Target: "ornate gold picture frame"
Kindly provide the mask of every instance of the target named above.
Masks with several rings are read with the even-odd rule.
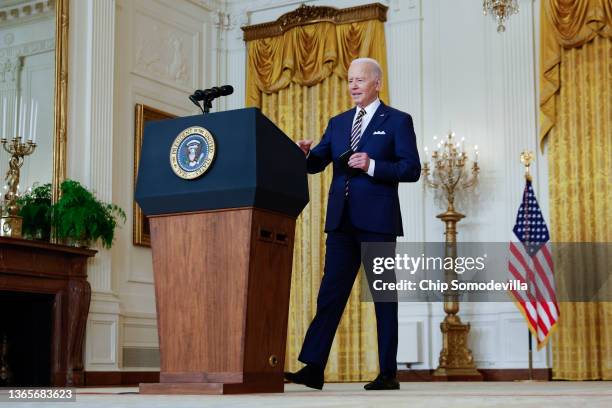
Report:
[[[153,121],[176,118],[177,116],[142,104],[135,104],[135,126],[134,149],[134,169],[133,173],[134,191],[135,191],[138,170],[141,154],[141,150],[143,138],[144,127],[149,121]],[[133,244],[138,246],[151,247],[149,222],[134,199],[133,204]]]
[[[55,60],[55,78],[54,101],[54,139],[53,160],[52,191],[53,203],[59,199],[60,191],[60,184],[65,180],[66,174],[67,141],[68,103],[68,67],[69,63],[68,59],[69,33],[69,0],[56,0],[55,6],[56,10],[55,33],[56,37]]]

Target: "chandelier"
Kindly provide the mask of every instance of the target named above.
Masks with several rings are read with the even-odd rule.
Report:
[[[506,30],[504,24],[508,17],[519,12],[518,0],[483,0],[483,11],[485,16],[490,14],[497,23],[498,24],[497,31],[498,33],[502,33]]]

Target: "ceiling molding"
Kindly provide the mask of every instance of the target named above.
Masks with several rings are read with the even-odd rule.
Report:
[[[10,5],[0,9],[0,22],[9,22],[24,19],[35,17],[46,14],[55,9],[55,0],[25,0],[21,2],[15,2]]]

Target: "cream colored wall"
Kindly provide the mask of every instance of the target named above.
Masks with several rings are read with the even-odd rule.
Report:
[[[157,353],[154,292],[150,249],[133,246],[132,237],[134,104],[141,103],[180,116],[197,113],[197,108],[186,98],[192,91],[216,83],[216,47],[217,40],[215,24],[220,6],[212,1],[164,0],[75,0],[71,2],[70,91],[69,176],[80,180],[96,191],[99,197],[116,203],[127,212],[127,223],[117,230],[115,243],[111,251],[101,250],[89,266],[89,277],[93,294],[87,330],[86,351],[86,369],[90,371],[155,369]],[[132,366],[124,367],[124,357]]]
[[[86,356],[86,370],[154,370],[157,342],[150,249],[132,246],[133,104],[143,103],[181,116],[197,112],[186,97],[193,89],[228,83],[234,86],[235,94],[216,102],[216,108],[222,110],[244,107],[245,51],[240,26],[273,20],[303,3],[341,7],[371,3],[359,0],[315,1],[275,0],[229,1],[181,0],[71,0],[69,175],[94,188],[102,198],[116,202],[128,212],[127,224],[119,231],[113,251],[101,251],[88,269],[94,293],[88,326]],[[508,241],[522,187],[522,170],[517,156],[522,149],[536,150],[535,36],[539,0],[521,0],[521,13],[511,18],[506,34],[499,36],[491,20],[483,17],[479,2],[468,0],[382,0],[389,8],[386,27],[391,105],[413,114],[419,145],[431,144],[431,137],[451,129],[480,147],[483,172],[479,203],[464,208],[468,218],[459,225],[461,241]],[[471,344],[479,368],[511,368],[527,366],[527,329],[512,303],[463,305],[462,316],[472,324]],[[438,326],[443,316],[441,304],[401,304],[399,362],[410,362],[414,368],[436,368],[441,341]],[[400,188],[407,241],[442,240],[442,224],[434,217],[440,210],[419,183]],[[547,214],[546,161],[539,155],[535,170],[539,199]],[[547,351],[535,354],[535,367],[550,366]],[[174,64],[171,37],[182,44],[178,65]]]

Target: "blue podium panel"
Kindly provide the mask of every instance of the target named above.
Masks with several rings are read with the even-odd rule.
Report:
[[[145,127],[135,195],[136,200],[146,216],[231,208],[252,207],[273,211],[297,217],[309,201],[305,156],[293,141],[289,138],[255,107],[237,110],[152,122]],[[173,170],[171,163],[171,151],[176,138],[189,127],[202,127],[210,132],[215,142],[215,157],[207,171],[203,175],[190,180],[179,177]]]

